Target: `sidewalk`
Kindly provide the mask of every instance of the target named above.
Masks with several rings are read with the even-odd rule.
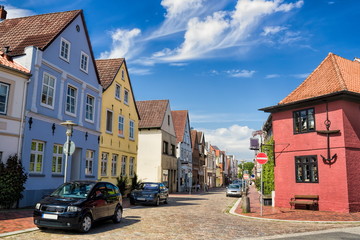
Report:
[[[260,207],[259,194],[256,189],[254,185],[250,185],[248,196],[250,199],[250,213],[242,213],[241,203],[239,204],[235,211],[237,214],[248,217],[252,217],[268,219],[281,220],[301,221],[338,222],[347,222],[360,221],[360,212],[354,213],[340,213],[320,211],[304,210],[293,209],[287,208],[282,208],[267,206],[263,206],[263,214],[261,217],[261,211]]]

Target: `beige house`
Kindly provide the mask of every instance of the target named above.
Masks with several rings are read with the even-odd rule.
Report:
[[[169,189],[170,192],[175,192],[177,185],[177,169],[176,146],[176,136],[169,101],[167,100],[151,100],[149,101],[137,101],[136,104],[140,114],[139,129],[138,153],[137,172],[140,180],[145,181],[164,182]]]

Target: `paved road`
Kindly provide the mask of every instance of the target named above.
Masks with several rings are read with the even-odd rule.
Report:
[[[120,224],[114,224],[110,221],[96,224],[92,230],[86,235],[71,231],[48,230],[44,231],[36,231],[3,238],[4,239],[41,239],[45,240],[54,239],[117,239],[145,240],[150,239],[158,240],[163,239],[184,239],[188,240],[195,239],[266,239],[274,238],[289,239],[315,239],[299,235],[298,233],[315,234],[316,238],[322,234],[327,237],[331,236],[348,237],[342,239],[354,239],[354,237],[360,238],[360,229],[359,225],[353,224],[329,224],[297,223],[272,221],[244,218],[227,213],[236,200],[235,198],[226,198],[225,193],[223,189],[217,189],[203,195],[175,195],[170,199],[169,204],[157,207],[149,206],[137,206],[124,210],[124,218]],[[354,229],[354,233],[345,233],[342,228],[348,228],[350,232]],[[310,233],[311,231],[328,230],[332,232],[325,231],[317,233]],[[295,233],[297,235],[286,235]]]

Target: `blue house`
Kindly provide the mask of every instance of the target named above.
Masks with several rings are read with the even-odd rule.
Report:
[[[65,164],[65,156],[63,152],[63,146],[66,140],[66,128],[59,123],[71,120],[79,126],[74,127],[71,139],[76,145],[73,155],[69,157],[68,166],[66,172],[67,180],[89,179],[97,180],[97,173],[99,144],[102,91],[85,22],[83,10],[75,10],[64,12],[45,14],[13,19],[5,19],[0,22],[0,48],[6,48],[7,54],[15,61],[30,70],[32,75],[27,87],[26,107],[24,128],[22,130],[23,135],[21,161],[29,177],[25,187],[24,197],[20,202],[20,206],[27,206],[34,205],[44,195],[49,193],[64,182]]]

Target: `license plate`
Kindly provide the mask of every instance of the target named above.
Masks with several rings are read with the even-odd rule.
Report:
[[[137,200],[144,201],[145,201],[145,198],[140,198],[142,197],[138,198],[137,199]]]
[[[57,220],[58,219],[58,215],[50,214],[43,214],[42,218],[43,217],[45,219],[50,219]]]

